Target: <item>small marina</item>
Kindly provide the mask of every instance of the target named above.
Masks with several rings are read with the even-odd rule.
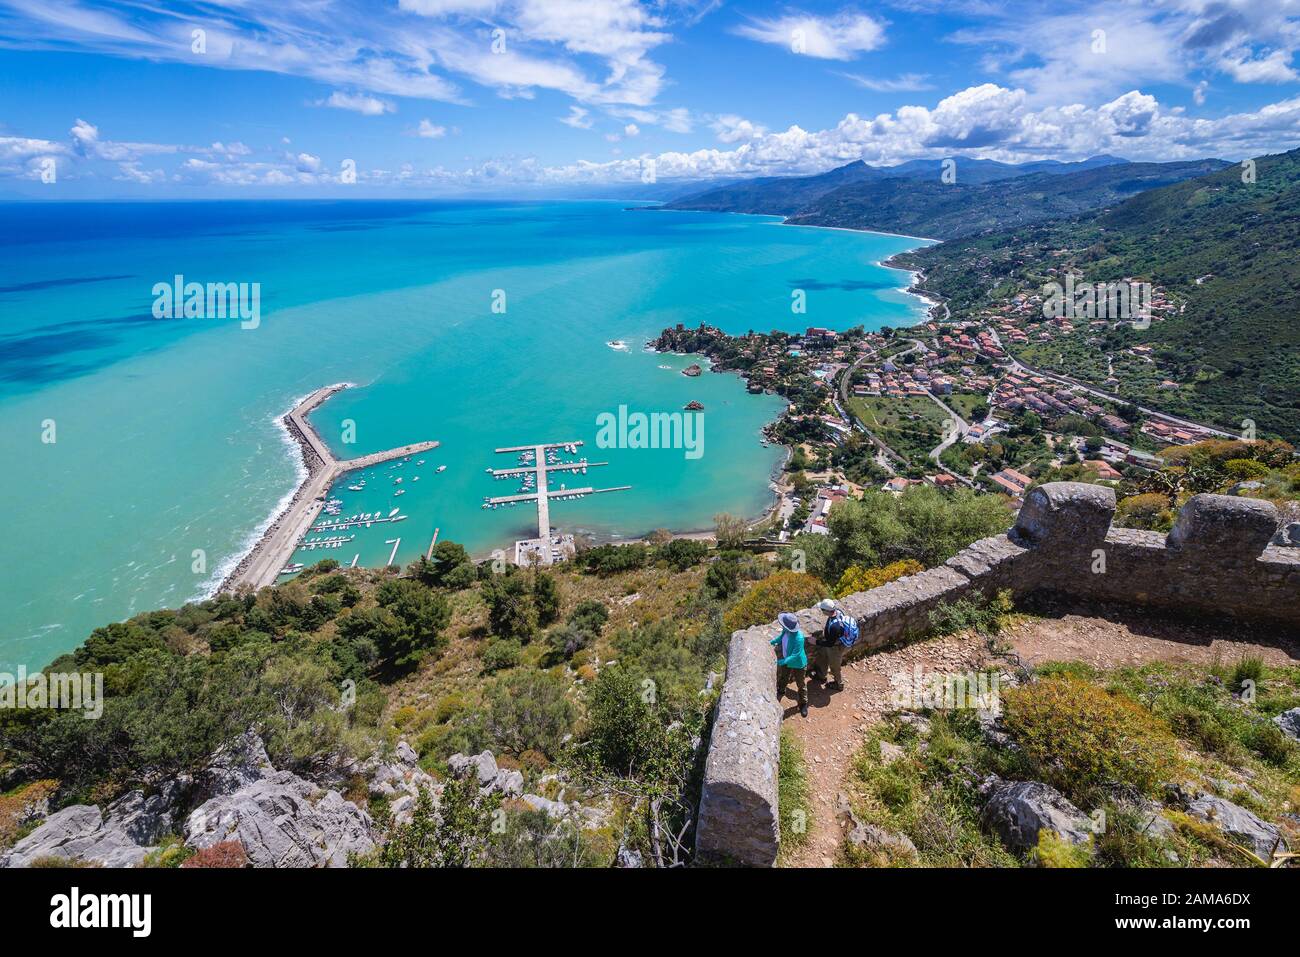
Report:
[[[518,565],[538,564],[549,565],[573,556],[574,550],[573,535],[553,535],[550,517],[550,502],[577,499],[593,494],[628,490],[631,486],[600,488],[585,486],[570,489],[562,482],[557,489],[550,489],[550,473],[571,473],[585,475],[588,469],[609,464],[605,462],[589,462],[586,458],[563,460],[562,455],[577,455],[583,441],[574,441],[505,447],[494,449],[496,454],[517,454],[519,465],[507,468],[484,470],[499,481],[519,477],[522,485],[517,493],[500,496],[485,496],[481,508],[494,509],[533,502],[537,511],[538,534],[536,538],[520,540],[515,543],[514,563]]]
[[[307,473],[289,505],[269,526],[249,553],[222,584],[221,591],[231,591],[243,583],[257,589],[272,583],[280,577],[301,570],[301,563],[291,563],[292,556],[300,547],[305,550],[339,549],[356,536],[327,535],[313,540],[309,535],[343,531],[364,525],[400,521],[403,517],[397,508],[383,516],[372,514],[364,521],[361,514],[341,518],[341,500],[326,498],[330,489],[342,476],[394,461],[394,468],[401,468],[414,457],[438,447],[438,441],[424,441],[347,460],[337,460],[308,420],[307,415],[333,395],[348,387],[348,383],[337,383],[312,392],[285,415],[281,422],[300,448]],[[312,526],[323,511],[329,517],[325,522]],[[355,485],[364,487],[364,479]]]

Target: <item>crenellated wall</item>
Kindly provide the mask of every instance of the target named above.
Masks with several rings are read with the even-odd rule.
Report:
[[[1271,502],[1220,495],[1196,495],[1185,504],[1170,534],[1111,528],[1116,500],[1112,489],[1079,483],[1049,483],[1030,491],[1011,531],[976,542],[940,566],[840,600],[843,608],[858,619],[861,637],[850,658],[928,631],[932,609],[976,590],[987,596],[1005,588],[1020,596],[1038,592],[1249,620],[1300,629],[1300,549],[1269,545],[1280,519]],[[697,828],[697,855],[701,860],[760,866],[773,865],[779,844],[777,782],[781,709],[775,697],[776,661],[768,642],[780,629],[774,622],[736,632],[730,642],[726,679],[718,705],[708,753]],[[806,635],[822,629],[825,617],[814,608],[796,612]]]

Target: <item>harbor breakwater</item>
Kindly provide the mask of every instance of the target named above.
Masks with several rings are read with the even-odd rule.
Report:
[[[220,585],[218,592],[232,591],[243,584],[255,589],[274,583],[301,540],[321,511],[330,488],[341,476],[349,472],[437,448],[439,441],[424,441],[347,460],[337,459],[309,422],[308,415],[331,396],[348,387],[350,383],[337,383],[314,391],[285,414],[281,421],[300,453],[304,472],[296,490],[285,507],[274,516],[253,546]]]

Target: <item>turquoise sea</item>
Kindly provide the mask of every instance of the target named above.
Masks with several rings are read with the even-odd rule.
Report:
[[[707,529],[718,511],[757,516],[770,504],[769,478],[783,452],[760,445],[759,429],[783,407],[779,397],[749,395],[735,375],[682,376],[691,359],[642,351],[665,325],[709,323],[730,331],[911,324],[923,315],[923,303],[901,292],[909,277],[877,263],[920,242],[893,236],[782,226],[776,218],[636,210],[608,202],[321,202],[0,204],[0,491],[4,505],[0,671],[38,667],[76,646],[97,625],[202,596],[230,569],[296,484],[296,456],[274,421],[300,397],[332,381],[356,383],[314,412],[313,423],[341,458],[426,439],[441,441],[399,500],[382,468],[359,494],[339,488],[344,514],[400,508],[407,521],[360,531],[346,548],[304,556],[382,565],[400,535],[399,562],[424,552],[434,528],[479,556],[536,532],[532,507],[481,511],[481,498],[516,491],[483,471],[514,464],[493,447],[581,439],[588,459],[611,462],[571,484],[632,485],[632,490],[553,504],[553,525],[602,538],[638,536],[656,528]],[[626,404],[630,411],[677,411],[694,399],[705,405],[704,455],[689,460],[682,450],[596,449],[597,416]],[[261,323],[251,330],[230,319],[154,319],[152,287],[178,274],[188,281],[261,283]],[[807,313],[790,310],[794,289],[806,290]],[[342,441],[350,421],[356,442]]]

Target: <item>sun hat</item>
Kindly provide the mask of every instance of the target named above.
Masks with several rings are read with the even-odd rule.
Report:
[[[817,606],[822,612],[829,614],[838,610],[838,604],[834,599],[828,598],[824,598]]]
[[[786,612],[779,615],[779,621],[782,627],[789,631],[797,631],[799,626],[798,619],[793,613]]]

